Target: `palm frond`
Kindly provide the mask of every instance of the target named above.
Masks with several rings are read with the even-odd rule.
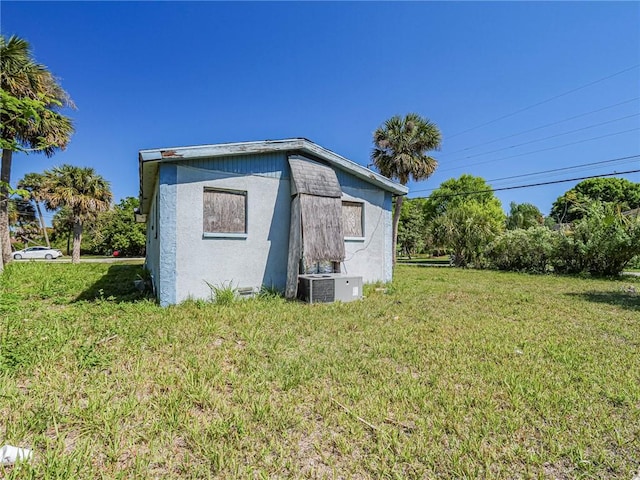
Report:
[[[382,175],[397,180],[404,185],[412,178],[416,180],[423,180],[432,175],[438,165],[436,159],[426,154],[427,152],[439,149],[441,144],[441,133],[434,123],[414,113],[409,113],[404,118],[396,115],[390,118],[379,128],[374,133],[374,148],[371,155],[371,159]]]
[[[95,172],[93,168],[68,165],[62,165],[44,173],[44,179],[42,193],[46,208],[50,210],[55,210],[62,207],[66,207],[70,209],[75,219],[81,222],[94,217],[100,212],[108,210],[111,204],[112,198],[109,182]]]
[[[60,86],[59,82],[44,65],[37,63],[32,57],[28,41],[12,35],[8,40],[0,34],[0,87],[3,92],[19,100],[30,100],[39,102],[38,110],[27,122],[22,118],[12,119],[10,115],[2,114],[2,138],[10,145],[17,141],[18,146],[22,145],[50,156],[57,150],[66,147],[74,130],[71,120],[58,112],[63,107],[76,107],[67,92]]]

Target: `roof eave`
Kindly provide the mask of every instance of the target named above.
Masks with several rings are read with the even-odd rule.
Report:
[[[318,145],[304,138],[233,143],[143,150],[139,150],[140,200],[141,213],[148,213],[151,201],[149,189],[153,189],[155,175],[157,174],[158,164],[162,162],[172,162],[189,159],[207,158],[281,151],[298,151],[309,154],[324,160],[335,166],[352,174],[397,196],[408,194],[408,188],[352,161]]]

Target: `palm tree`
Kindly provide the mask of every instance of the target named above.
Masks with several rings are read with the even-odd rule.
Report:
[[[66,207],[70,210],[73,221],[73,240],[72,263],[78,263],[80,259],[80,248],[84,223],[88,220],[96,217],[98,213],[109,209],[112,198],[109,182],[95,172],[94,168],[63,165],[44,172],[45,181],[42,193],[47,209],[51,210]]]
[[[71,255],[71,241],[74,225],[71,212],[69,208],[65,206],[59,209],[54,215],[52,221],[52,226],[53,230],[52,239],[55,240],[62,238],[66,239],[66,255]]]
[[[45,223],[40,204],[44,199],[43,195],[45,178],[42,174],[34,173],[28,173],[18,183],[18,189],[22,189],[28,191],[35,204],[39,220],[39,224],[45,240],[47,247],[50,247],[50,243]]]
[[[40,229],[37,223],[36,211],[33,205],[29,200],[19,198],[12,198],[9,204],[9,221],[13,231],[13,237],[14,241],[22,242],[26,247],[29,242],[34,243],[33,238],[39,233]]]
[[[432,150],[438,150],[441,145],[441,134],[437,126],[429,120],[414,113],[409,113],[403,118],[397,115],[390,118],[379,128],[374,133],[373,138],[375,146],[371,156],[373,163],[384,176],[398,181],[405,186],[411,178],[416,181],[424,180],[430,177],[437,167],[437,161],[426,153]],[[403,200],[403,196],[397,196],[393,216],[393,264],[396,264],[396,252],[398,225]]]
[[[0,240],[4,264],[12,259],[9,238],[8,209],[8,197],[13,151],[27,149],[51,156],[59,149],[64,149],[68,143],[73,132],[73,127],[70,119],[59,113],[59,109],[66,106],[73,107],[71,99],[44,65],[36,63],[32,57],[29,44],[26,40],[12,35],[7,41],[4,36],[0,35],[0,88],[5,96],[18,100],[31,101],[32,112],[26,122],[23,116],[11,116],[4,109],[0,117],[0,130],[2,141],[2,161],[0,171]]]

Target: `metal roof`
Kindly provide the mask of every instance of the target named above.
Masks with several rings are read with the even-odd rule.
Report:
[[[278,152],[288,152],[295,154],[309,155],[313,158],[325,161],[335,168],[340,169],[395,195],[404,195],[408,194],[408,188],[304,138],[294,138],[290,139],[258,141],[153,149],[139,150],[140,200],[141,213],[148,213],[152,195],[158,173],[158,167],[160,162],[179,162],[185,160]]]

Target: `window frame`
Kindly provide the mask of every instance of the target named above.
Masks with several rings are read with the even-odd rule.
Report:
[[[238,239],[246,239],[248,236],[248,192],[245,190],[241,190],[225,188],[221,188],[212,186],[203,186],[202,207],[202,222],[203,238],[215,238]],[[237,195],[242,195],[244,198],[244,232],[209,232],[205,231],[205,222],[204,218],[205,212],[205,196],[206,192],[210,192],[227,193]]]
[[[362,235],[360,236],[352,236],[344,235],[344,240],[348,242],[361,242],[365,241],[366,237],[365,222],[365,201],[344,198],[340,201],[343,208],[346,204],[350,204],[359,205],[361,209],[360,216],[360,224]]]

